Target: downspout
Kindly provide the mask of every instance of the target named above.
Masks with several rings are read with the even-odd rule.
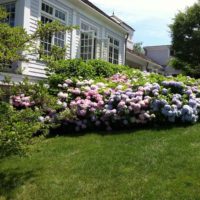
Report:
[[[149,62],[147,62],[146,69],[147,73],[148,72]]]
[[[125,40],[125,63],[124,61],[125,65],[127,65],[127,43],[129,35],[129,33],[127,33]]]

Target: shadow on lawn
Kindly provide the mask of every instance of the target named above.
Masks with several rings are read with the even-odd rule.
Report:
[[[25,182],[34,176],[34,172],[32,171],[19,172],[18,169],[14,169],[11,171],[0,171],[0,198],[1,196],[7,199],[12,199],[13,191],[18,188],[22,186]]]
[[[108,131],[99,129],[93,129],[85,131],[76,132],[71,128],[67,128],[66,126],[62,126],[55,129],[52,129],[47,137],[47,138],[51,138],[57,136],[58,136],[77,137],[95,133],[103,136],[110,135],[130,134],[137,133],[137,131],[146,130],[156,131],[160,131],[169,130],[175,128],[186,128],[192,126],[191,124],[184,124],[180,123],[172,124],[164,123],[166,124],[149,124],[134,126],[128,128],[116,127],[112,131]]]

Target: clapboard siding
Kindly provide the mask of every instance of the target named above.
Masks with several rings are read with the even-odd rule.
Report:
[[[24,73],[22,74],[31,76],[35,77],[46,78],[45,65],[44,63],[31,61],[26,65],[28,66],[25,66]]]
[[[40,4],[40,0],[31,0],[31,16],[35,17],[36,18],[40,17],[39,16]]]
[[[39,19],[40,15],[40,0],[31,0],[30,13],[30,20],[29,29],[30,33],[34,33],[36,31],[37,27],[37,23]]]

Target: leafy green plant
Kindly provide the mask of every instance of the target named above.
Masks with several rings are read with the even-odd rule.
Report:
[[[45,133],[46,128],[44,124],[40,123],[37,118],[41,115],[41,112],[37,110],[28,109],[17,111],[19,110],[16,110],[8,104],[6,103],[1,103],[0,106],[0,156],[1,158],[9,155],[16,154],[24,154],[28,144],[30,143],[31,139],[35,133],[44,131]]]

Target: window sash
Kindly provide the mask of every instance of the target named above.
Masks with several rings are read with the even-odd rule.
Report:
[[[6,3],[0,4],[0,6],[4,7],[8,14],[7,19],[3,20],[3,22],[8,24],[13,27],[15,26],[16,10],[16,2],[10,2]]]
[[[119,41],[116,39],[112,37],[108,36],[109,42],[108,57],[108,61],[111,63],[115,64],[119,64]]]
[[[66,37],[66,32],[58,32],[53,35],[47,35],[47,36],[43,38],[42,37],[40,42],[44,49],[43,48],[44,54],[48,55],[50,52],[53,45],[55,45],[59,47],[63,48],[65,47]],[[41,21],[45,24],[49,22],[51,22],[54,20],[44,15],[41,16]]]
[[[53,7],[55,6],[49,4],[44,1],[42,1],[41,12],[42,14],[53,18],[62,22],[63,23],[67,24],[67,18],[68,20],[67,13],[64,11],[62,11],[56,7]],[[51,8],[51,11],[48,10]]]
[[[96,39],[94,35],[95,35],[94,31],[81,31],[80,46],[80,57],[84,60],[95,59],[96,57],[96,48],[97,44],[95,43],[97,43]]]

